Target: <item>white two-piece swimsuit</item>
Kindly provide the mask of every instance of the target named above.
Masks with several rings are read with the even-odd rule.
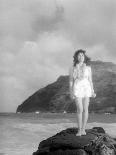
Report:
[[[91,97],[92,95],[92,89],[90,84],[89,77],[91,73],[91,68],[90,66],[86,66],[86,63],[83,70],[84,71],[80,74],[81,76],[79,77],[79,65],[76,65],[78,66],[74,68],[73,73],[74,84],[73,85],[73,93],[75,97]]]

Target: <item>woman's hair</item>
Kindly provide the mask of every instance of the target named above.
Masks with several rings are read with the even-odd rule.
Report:
[[[83,53],[84,55],[84,63],[86,63],[86,65],[90,65],[90,60],[91,60],[85,53],[87,52],[84,50],[80,49],[76,51],[75,52],[73,58],[73,66],[77,66],[75,65],[79,63],[78,59],[78,55],[79,53]]]

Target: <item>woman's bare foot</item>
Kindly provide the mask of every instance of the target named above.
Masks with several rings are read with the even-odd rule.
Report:
[[[81,136],[81,130],[79,129],[76,135],[77,136]]]
[[[82,129],[81,132],[82,135],[86,135],[86,133],[85,129]]]

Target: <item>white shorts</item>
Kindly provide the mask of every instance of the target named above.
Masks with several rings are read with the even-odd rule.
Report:
[[[83,79],[81,80],[76,80],[73,87],[73,92],[75,97],[91,97],[92,96],[92,92],[91,88],[90,83],[87,79]]]

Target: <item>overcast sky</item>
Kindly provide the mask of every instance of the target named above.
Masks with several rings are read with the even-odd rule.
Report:
[[[45,86],[50,83],[54,82],[61,75],[68,75],[68,69],[72,62],[73,58],[74,51],[81,48],[87,51],[88,56],[93,60],[98,60],[116,62],[116,0],[48,0],[0,0],[0,112],[15,112],[18,105],[22,103],[27,97],[31,95],[40,88]]]

